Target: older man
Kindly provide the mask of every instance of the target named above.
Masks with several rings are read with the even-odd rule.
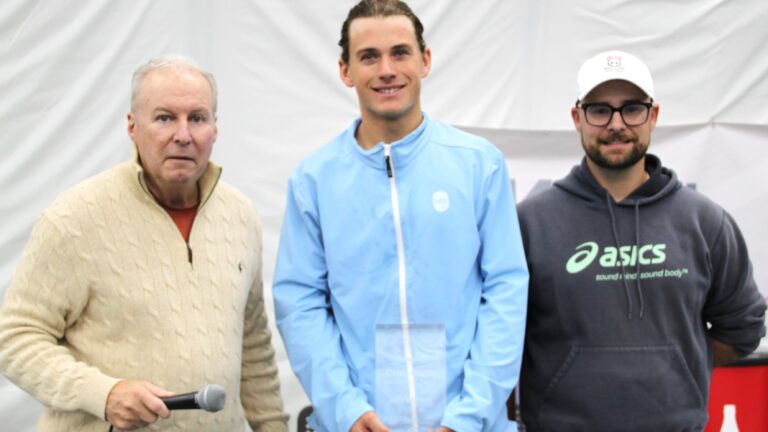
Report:
[[[701,431],[706,424],[709,383],[712,365],[731,361],[754,350],[765,333],[764,322],[765,302],[756,287],[746,245],[733,218],[718,205],[680,182],[674,172],[647,151],[659,114],[650,69],[638,58],[618,50],[599,54],[585,62],[578,73],[579,100],[570,112],[586,156],[565,178],[546,191],[530,196],[519,205],[520,222],[531,275],[529,306],[521,382],[522,418],[530,431]]]
[[[217,135],[215,79],[188,59],[171,55],[149,61],[134,73],[128,131],[136,150],[133,159],[87,180],[62,194],[39,218],[0,311],[0,368],[11,380],[47,406],[37,426],[41,430],[106,431],[110,424],[127,430],[150,426],[151,430],[208,431],[243,430],[248,422],[255,431],[287,431],[287,417],[282,411],[276,367],[262,299],[260,223],[248,199],[220,179],[221,169],[208,160]],[[161,399],[177,392],[193,391],[209,383],[217,383],[226,389],[227,400],[221,413],[190,411],[170,413]]]

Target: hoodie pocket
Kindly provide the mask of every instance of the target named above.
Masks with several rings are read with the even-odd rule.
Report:
[[[574,346],[546,389],[537,417],[541,429],[547,431],[697,431],[703,429],[707,419],[704,400],[683,357],[676,346],[669,345],[656,346],[604,347]]]

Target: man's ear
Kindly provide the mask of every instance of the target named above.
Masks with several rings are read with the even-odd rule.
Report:
[[[582,123],[582,113],[583,111],[579,108],[575,106],[571,107],[571,115],[574,126],[576,130],[580,132],[581,131]]]
[[[136,123],[134,115],[130,112],[127,115],[127,130],[128,134],[131,138],[133,140],[135,132],[135,129]]]
[[[660,108],[658,104],[654,103],[651,109],[649,117],[650,126],[650,130],[653,131],[655,128],[658,118]]]
[[[339,66],[339,75],[343,83],[348,87],[354,87],[354,83],[350,75],[349,66],[344,60],[340,58],[338,62]]]
[[[422,71],[421,78],[423,78],[427,77],[431,69],[431,50],[427,47],[422,55],[424,65]]]

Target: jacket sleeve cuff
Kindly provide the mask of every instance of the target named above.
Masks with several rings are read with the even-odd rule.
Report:
[[[465,415],[457,414],[451,414],[446,412],[441,423],[441,425],[449,428],[454,431],[465,431],[482,430],[482,423],[477,421],[477,419],[471,418]]]
[[[365,413],[369,411],[375,411],[371,405],[364,401],[354,399],[346,406],[342,406],[345,404],[339,404],[343,411],[338,418],[339,419],[338,424],[340,432],[348,432],[356,421]]]

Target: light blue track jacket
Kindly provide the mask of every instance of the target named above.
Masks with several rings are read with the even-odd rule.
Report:
[[[359,119],[338,137],[303,161],[291,176],[273,286],[277,323],[292,366],[315,408],[311,423],[320,431],[345,432],[365,412],[375,408],[375,330],[377,324],[439,324],[444,326],[446,355],[446,405],[441,424],[457,431],[511,431],[504,402],[519,379],[526,315],[528,275],[510,181],[502,154],[488,141],[425,117],[420,127],[400,141],[363,151],[354,138]]]

